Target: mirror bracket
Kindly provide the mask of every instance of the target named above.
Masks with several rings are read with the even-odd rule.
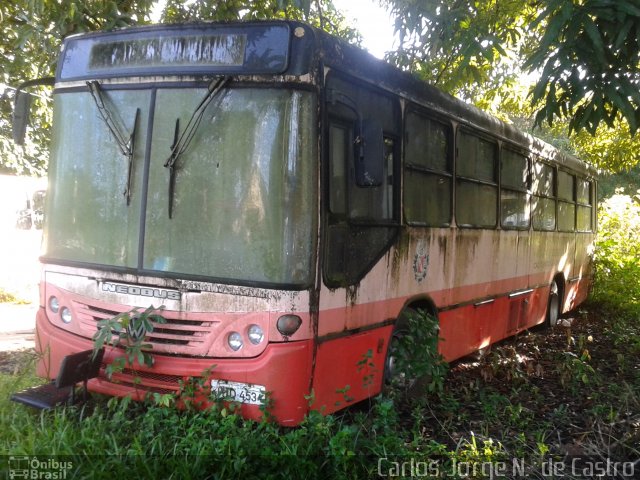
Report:
[[[24,90],[30,87],[43,85],[46,86],[53,86],[55,81],[55,77],[44,77],[39,79],[31,80],[24,82],[18,86],[15,92],[14,103],[14,109],[12,119],[12,127],[13,141],[18,145],[23,146],[26,133],[26,128],[29,123],[31,100],[32,95]]]

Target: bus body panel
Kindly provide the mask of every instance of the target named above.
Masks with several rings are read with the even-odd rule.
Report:
[[[308,410],[309,381],[312,366],[313,344],[311,339],[299,342],[271,343],[259,357],[240,359],[154,355],[155,362],[153,368],[136,365],[135,370],[114,374],[111,381],[107,378],[103,368],[98,378],[90,381],[89,390],[109,395],[123,396],[132,395],[134,399],[143,400],[149,392],[174,394],[179,393],[181,382],[188,382],[190,378],[219,379],[241,383],[262,385],[271,395],[269,412],[282,425],[298,425]],[[37,375],[47,378],[56,378],[63,356],[92,348],[94,344],[91,340],[74,335],[54,327],[47,317],[45,310],[41,307],[37,314],[37,351],[41,357],[37,367]],[[241,413],[250,419],[261,419],[264,413],[257,405],[241,404]],[[103,362],[103,367],[121,355],[123,351],[108,347]]]
[[[317,348],[313,384],[312,408],[326,414],[332,413],[346,406],[378,394],[382,387],[384,372],[384,364],[388,346],[388,342],[393,328],[391,324],[387,326],[357,333],[347,333],[341,337],[333,339],[329,338],[320,342]]]

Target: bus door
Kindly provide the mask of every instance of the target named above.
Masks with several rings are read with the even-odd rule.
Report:
[[[398,156],[401,120],[397,100],[356,80],[330,72],[326,82],[326,106],[324,194],[324,232],[322,236],[322,269],[323,285],[319,297],[318,345],[314,383],[317,406],[332,411],[345,401],[338,391],[349,385],[349,398],[358,399],[366,398],[380,385],[387,343],[391,330],[390,320],[396,317],[400,307],[388,301],[389,268],[382,258],[389,250],[399,230],[398,211]],[[366,355],[372,355],[369,362],[379,367],[373,372],[357,371]],[[365,382],[360,376],[372,374]]]

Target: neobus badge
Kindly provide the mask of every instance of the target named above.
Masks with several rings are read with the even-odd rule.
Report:
[[[180,291],[135,286],[108,282],[102,282],[102,291],[125,294],[173,300],[180,300]]]

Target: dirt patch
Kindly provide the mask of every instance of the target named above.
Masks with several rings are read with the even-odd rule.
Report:
[[[32,330],[28,332],[4,333],[0,333],[0,355],[10,354],[10,355],[17,351],[28,350],[34,350],[35,344],[35,334]]]
[[[23,348],[23,349],[8,351],[0,351],[0,373],[14,375],[16,375],[25,369],[25,366],[29,366],[33,365],[36,356],[36,352],[34,348]]]

